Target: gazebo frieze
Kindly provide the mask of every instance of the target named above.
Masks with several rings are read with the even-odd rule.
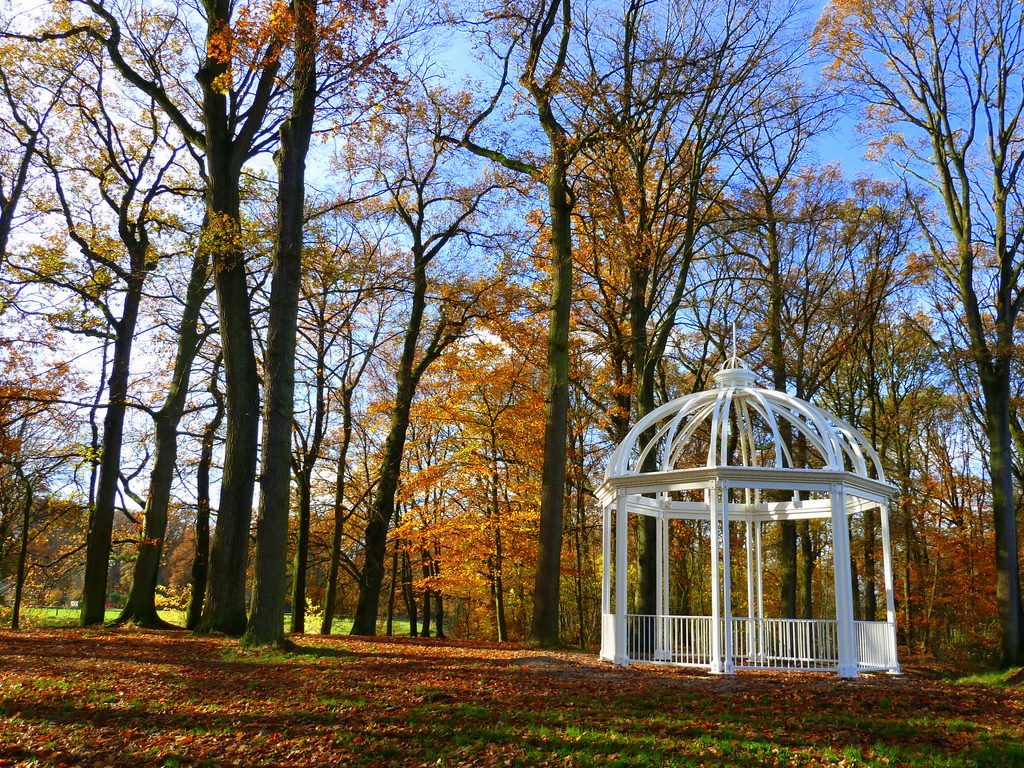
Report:
[[[738,522],[776,522],[786,520],[808,520],[829,518],[832,513],[831,499],[814,499],[788,502],[763,502],[756,503],[730,502],[726,511],[729,519]],[[664,500],[640,495],[630,494],[625,497],[628,511],[632,514],[675,520],[709,520],[708,506],[702,502]],[[844,512],[849,516],[875,508],[886,501],[876,498],[866,499],[848,493]],[[603,503],[614,504],[614,493],[611,498]]]
[[[678,491],[704,490],[713,483],[726,484],[735,488],[756,488],[762,490],[816,492],[829,493],[834,485],[842,484],[847,492],[874,504],[888,503],[897,492],[896,488],[888,483],[848,472],[822,469],[761,467],[717,466],[686,468],[609,477],[596,490],[596,497],[604,504],[614,503],[617,490],[625,490],[635,494]]]

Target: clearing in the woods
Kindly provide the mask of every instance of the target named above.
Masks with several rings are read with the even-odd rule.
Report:
[[[585,654],[436,640],[297,637],[295,652],[246,651],[230,638],[127,630],[46,629],[0,633],[0,766],[394,766],[779,765],[1024,766],[1024,687],[1018,683],[968,683],[930,678],[922,668],[899,678],[878,676],[846,681],[832,675],[756,673],[714,678],[701,672],[643,666],[619,670]]]

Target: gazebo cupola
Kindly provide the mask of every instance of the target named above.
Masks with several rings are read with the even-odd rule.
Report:
[[[662,405],[641,418],[612,454],[598,496],[603,506],[602,658],[624,665],[637,661],[703,666],[716,673],[730,673],[739,668],[829,670],[848,677],[867,670],[898,672],[888,510],[895,488],[886,482],[878,455],[860,432],[833,414],[783,392],[759,387],[756,375],[734,354],[715,375],[715,389],[690,394]],[[764,616],[762,540],[766,527],[788,520],[828,519],[834,575],[835,618],[769,618]],[[670,525],[685,520],[708,522],[711,595],[710,616],[675,615],[670,604]],[[855,621],[849,526],[850,516],[874,509],[880,511],[886,620]],[[655,614],[628,613],[628,520],[633,516],[649,516],[656,520]],[[746,566],[746,601],[734,600],[731,542],[742,539]],[[744,605],[746,615],[737,615],[736,604]]]

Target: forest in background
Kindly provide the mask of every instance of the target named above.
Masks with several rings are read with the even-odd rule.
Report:
[[[593,495],[610,451],[639,417],[672,398],[709,387],[736,334],[739,352],[764,383],[832,410],[868,435],[899,494],[891,512],[899,640],[911,652],[1010,664],[1024,662],[1018,545],[1024,464],[1020,349],[1023,20],[1018,3],[902,0],[889,9],[835,0],[816,18],[805,8],[760,0],[405,2],[74,0],[3,8],[0,72],[0,614],[16,628],[26,605],[77,605],[83,624],[99,623],[113,606],[124,621],[159,627],[161,609],[179,609],[188,628],[224,631],[256,644],[281,642],[283,630],[331,632],[333,616],[352,618],[356,635],[390,630],[399,615],[415,633],[595,646],[600,630],[601,512]],[[832,614],[827,528],[808,522],[779,526],[766,546],[766,615],[818,618]],[[708,613],[707,532],[690,523],[672,527],[672,602],[680,613]],[[858,616],[884,615],[879,521],[869,513],[852,530]],[[854,123],[859,147],[840,144]]]

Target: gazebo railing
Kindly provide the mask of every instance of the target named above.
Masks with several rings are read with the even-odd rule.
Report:
[[[732,619],[733,662],[736,667],[746,668],[822,670],[831,671],[838,667],[838,638],[836,621],[824,619],[792,619],[770,618],[759,619],[742,617]]]
[[[838,621],[826,619],[794,619],[733,617],[729,625],[731,629],[732,665],[736,668],[820,671],[835,671],[839,665]],[[662,663],[702,667],[711,666],[713,658],[712,619],[706,616],[644,615],[631,614],[626,616],[625,655],[629,661]],[[855,625],[858,668],[862,670],[899,669],[893,649],[893,625],[883,621],[857,621]],[[606,638],[614,634],[614,613],[601,617]],[[724,656],[726,623],[724,619],[720,623],[722,642],[721,651]],[[614,653],[614,641],[602,650],[610,658]]]
[[[706,666],[711,663],[712,655],[711,630],[712,618],[704,616],[676,616],[638,615],[627,615],[626,647],[629,660],[669,663],[691,666]]]
[[[864,670],[898,670],[898,662],[896,656],[895,627],[894,623],[883,621],[855,621],[858,655],[858,668]]]

